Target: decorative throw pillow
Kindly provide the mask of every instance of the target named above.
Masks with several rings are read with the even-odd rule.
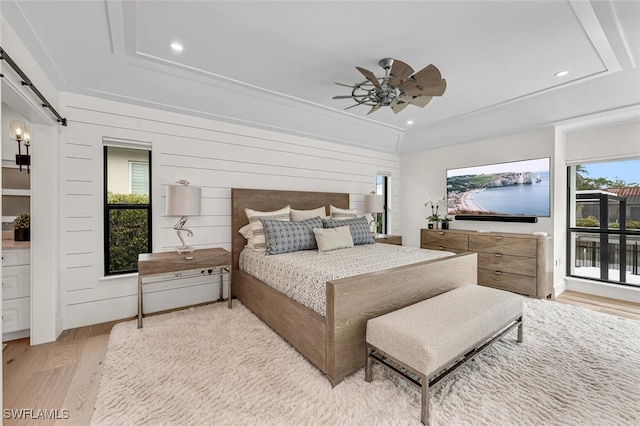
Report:
[[[375,243],[369,227],[369,223],[366,217],[359,217],[361,218],[339,220],[329,219],[322,219],[324,229],[325,228],[335,228],[343,226],[349,226],[354,245],[372,244]]]
[[[340,226],[342,227],[330,228],[314,228],[313,230],[319,251],[325,252],[338,249],[354,247],[354,245],[349,226]]]
[[[254,249],[266,249],[266,244],[263,226],[260,220],[261,217],[268,217],[272,219],[283,221],[290,221],[290,205],[283,208],[275,211],[265,212],[257,211],[247,208],[245,210],[252,232]]]
[[[341,209],[334,206],[330,205],[330,219],[340,220],[356,218],[357,216],[357,211],[354,209]]]
[[[311,219],[317,217],[326,218],[326,214],[325,207],[319,207],[319,208],[308,210],[297,210],[292,208],[290,211],[290,217],[291,221],[302,221],[307,219]]]
[[[238,232],[247,240],[247,243],[245,247],[250,248],[254,248],[253,239],[253,235],[250,224],[248,224],[240,228]]]
[[[297,222],[283,221],[262,217],[260,220],[263,226],[266,243],[266,254],[271,255],[293,252],[301,250],[313,250],[317,248],[316,240],[313,231],[314,228],[322,227],[322,219],[318,217]]]

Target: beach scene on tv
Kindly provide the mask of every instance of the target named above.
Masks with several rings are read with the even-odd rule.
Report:
[[[448,215],[498,215],[550,217],[550,158],[544,158],[447,170],[447,199]]]

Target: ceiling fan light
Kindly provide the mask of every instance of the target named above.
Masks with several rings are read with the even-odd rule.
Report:
[[[172,42],[170,46],[171,46],[172,50],[179,52],[183,51],[183,45],[177,42]]]
[[[569,74],[569,71],[563,70],[564,71],[560,71],[554,74],[555,77],[563,77]]]

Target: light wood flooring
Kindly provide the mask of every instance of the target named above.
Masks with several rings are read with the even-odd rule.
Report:
[[[107,323],[64,331],[56,342],[29,347],[29,339],[21,339],[9,342],[3,353],[3,409],[32,409],[34,417],[38,409],[57,410],[58,420],[46,420],[40,419],[26,420],[4,419],[4,425],[88,425],[90,422],[102,372],[102,366],[111,329],[117,322]],[[557,298],[556,302],[572,304],[618,316],[640,320],[640,304],[621,301],[567,291]]]

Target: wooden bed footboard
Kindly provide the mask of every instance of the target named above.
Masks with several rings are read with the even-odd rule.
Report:
[[[465,253],[454,256],[423,262],[372,273],[327,282],[327,369],[326,374],[334,386],[346,376],[364,365],[366,357],[365,353],[366,323],[369,319],[434,296],[464,285],[477,285],[477,253]]]

